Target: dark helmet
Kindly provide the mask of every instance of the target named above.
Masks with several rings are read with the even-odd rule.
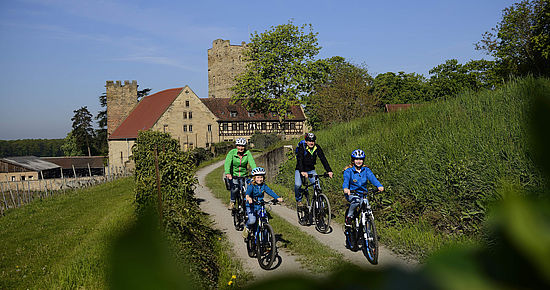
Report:
[[[358,149],[354,150],[351,154],[351,158],[354,159],[365,159],[365,155],[364,151],[360,149]]]
[[[315,134],[311,133],[307,133],[305,137],[305,140],[308,141],[316,141],[316,137]]]

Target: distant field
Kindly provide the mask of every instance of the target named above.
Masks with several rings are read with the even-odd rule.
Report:
[[[106,288],[106,269],[108,262],[108,253],[112,240],[135,221],[133,201],[134,195],[132,178],[126,178],[109,183],[90,188],[68,193],[54,198],[34,202],[19,209],[8,211],[6,216],[0,218],[0,289],[46,289],[75,288]]]

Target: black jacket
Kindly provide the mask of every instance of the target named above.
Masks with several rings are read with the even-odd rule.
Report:
[[[314,147],[313,155],[307,149],[306,151],[307,146],[299,146],[298,151],[296,155],[297,159],[296,170],[301,172],[305,172],[310,171],[315,169],[316,160],[318,156],[327,172],[333,172],[325,156],[323,151],[317,143]]]

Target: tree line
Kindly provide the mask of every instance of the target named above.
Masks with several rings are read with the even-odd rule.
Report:
[[[18,140],[0,140],[0,158],[18,156],[27,156],[48,157],[52,157],[63,156],[64,154],[60,147],[64,144],[64,139],[22,139]]]

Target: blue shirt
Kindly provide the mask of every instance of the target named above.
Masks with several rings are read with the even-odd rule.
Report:
[[[367,192],[367,180],[372,184],[377,187],[382,187],[382,185],[376,178],[372,172],[368,167],[364,166],[358,172],[355,166],[345,170],[343,174],[343,189],[347,188],[353,191],[363,192]]]
[[[256,185],[251,183],[247,188],[245,196],[249,196],[254,200],[263,201],[264,193],[268,194],[274,198],[279,198],[279,196],[264,183],[260,185]],[[255,203],[254,205],[254,209],[255,211],[259,209],[260,208],[259,204]],[[249,206],[248,201],[246,204],[247,208]]]

